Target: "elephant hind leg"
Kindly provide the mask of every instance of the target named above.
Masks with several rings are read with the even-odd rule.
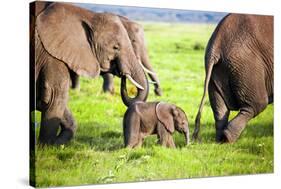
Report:
[[[246,110],[249,108],[245,109],[241,109],[237,115],[228,123],[227,127],[224,131],[224,134],[227,142],[232,143],[236,141],[239,137],[246,126],[247,122],[254,117],[254,114],[250,111]]]
[[[223,142],[225,139],[223,131],[227,127],[229,115],[230,113],[229,109],[226,104],[223,98],[216,88],[214,83],[211,79],[209,85],[208,91],[209,89],[209,96],[211,107],[213,111],[215,121],[216,131],[216,141],[219,142]]]
[[[246,78],[243,79],[243,83],[239,82],[238,85],[233,85],[233,87],[236,98],[240,100],[239,102],[240,108],[239,113],[229,122],[227,127],[224,131],[225,136],[228,142],[232,143],[236,141],[239,137],[246,126],[249,120],[255,117],[265,109],[268,104],[268,97],[265,85],[264,78],[263,74],[258,74],[261,73],[257,71],[251,76],[251,80]]]
[[[268,103],[267,99],[258,99],[261,100],[257,102],[252,106],[246,106],[240,109],[239,113],[228,123],[227,127],[224,131],[224,134],[226,138],[227,142],[232,143],[236,141],[239,137],[246,126],[247,122],[253,118],[265,109]]]

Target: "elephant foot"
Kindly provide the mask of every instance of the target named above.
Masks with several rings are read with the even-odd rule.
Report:
[[[44,146],[48,145],[46,146],[51,145],[60,145],[67,144],[72,139],[73,135],[73,134],[67,136],[66,134],[64,137],[57,137],[56,139],[52,140],[40,140],[40,145]]]
[[[112,95],[114,95],[115,91],[114,92],[114,88],[104,88],[103,91],[104,93],[108,93]]]
[[[239,136],[240,135],[237,135],[232,132],[228,129],[226,129],[222,132],[224,133],[224,137],[222,141],[223,142],[229,143],[233,143],[236,142]]]
[[[55,139],[54,145],[60,145],[68,143],[73,137],[74,135],[73,131],[69,130],[63,130],[59,135],[56,140]]]
[[[226,135],[224,134],[224,130],[216,130],[216,142],[219,143],[223,143],[227,142]]]
[[[55,140],[49,140],[39,139],[39,144],[40,146],[44,146],[53,145]]]
[[[162,92],[161,88],[156,87],[154,90],[155,94],[158,96],[162,96]]]

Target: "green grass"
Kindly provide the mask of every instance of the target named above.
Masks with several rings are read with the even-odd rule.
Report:
[[[251,120],[240,138],[235,144],[216,144],[213,115],[209,103],[205,105],[201,121],[202,125],[202,143],[198,143],[187,146],[184,145],[184,137],[177,133],[173,135],[177,148],[172,150],[156,145],[156,136],[151,136],[146,139],[142,148],[131,150],[123,149],[122,119],[126,109],[121,100],[119,92],[120,79],[115,79],[116,92],[114,96],[102,93],[102,78],[94,80],[81,78],[81,91],[70,91],[69,106],[78,124],[78,129],[75,137],[68,145],[56,147],[43,147],[36,146],[36,185],[40,187],[104,183],[123,182],[202,177],[246,174],[269,173],[273,172],[273,106],[271,105],[255,119]],[[204,24],[175,24],[143,23],[151,61],[160,79],[163,92],[163,97],[156,97],[151,89],[148,101],[161,100],[174,103],[183,108],[188,115],[191,133],[194,127],[194,121],[203,90],[204,72],[204,48],[215,26]],[[237,113],[233,111],[231,118]]]

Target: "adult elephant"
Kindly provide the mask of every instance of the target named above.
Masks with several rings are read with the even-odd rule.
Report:
[[[94,78],[104,73],[111,72],[122,78],[123,90],[122,95],[127,95],[126,88],[126,78],[130,80],[138,89],[137,95],[133,98],[126,96],[122,96],[124,104],[129,105],[136,101],[145,101],[148,94],[148,83],[144,72],[139,64],[127,33],[119,17],[112,14],[96,13],[65,3],[53,3],[36,16],[33,40],[35,52],[35,71],[37,102],[37,107],[42,113],[41,125],[39,137],[40,142],[44,144],[63,144],[69,141],[73,137],[76,126],[75,122],[67,106],[69,86],[75,82],[73,78],[77,78],[77,76],[85,76]],[[59,127],[61,127],[61,132],[57,135]]]
[[[145,43],[144,31],[142,26],[136,22],[132,21],[125,17],[121,16],[119,16],[119,17],[125,28],[126,29],[131,42],[136,56],[139,62],[142,67],[148,74],[154,85],[154,91],[156,95],[160,96],[162,95],[162,91],[160,87],[160,83],[158,78],[156,74],[153,69],[149,59]],[[104,92],[108,92],[112,94],[114,93],[114,90],[113,75],[109,73],[103,75],[103,90]]]
[[[248,121],[256,116],[265,109],[267,105],[273,102],[273,18],[272,16],[245,15],[241,14],[228,14],[217,26],[208,43],[205,55],[205,66],[206,76],[204,86],[204,92],[196,119],[195,124],[195,129],[193,135],[193,139],[197,139],[200,127],[200,118],[205,99],[207,89],[208,89],[209,97],[215,120],[216,130],[216,140],[219,142],[228,142],[232,143],[237,140],[245,127]],[[230,110],[239,110],[239,113],[230,121],[228,121]]]

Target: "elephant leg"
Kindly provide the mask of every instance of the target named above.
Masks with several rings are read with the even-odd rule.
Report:
[[[248,121],[254,117],[254,113],[253,115],[252,111],[248,111],[248,109],[241,109],[237,115],[228,123],[227,127],[224,131],[224,136],[225,134],[226,140],[227,142],[232,143],[236,141],[244,129]]]
[[[166,129],[165,127],[162,123],[158,122],[157,127],[157,132],[158,142],[161,146],[170,147],[175,147],[175,145],[173,141],[173,139],[171,135]]]
[[[103,79],[103,90],[105,93],[110,92],[108,93],[114,94],[114,82],[113,78],[114,78],[113,74],[107,73],[102,75]]]
[[[67,107],[64,112],[64,114],[61,125],[61,131],[56,140],[55,143],[56,144],[61,145],[59,144],[64,144],[70,140],[71,139],[72,139],[76,130],[77,126],[73,117],[69,109]]]
[[[210,81],[208,90],[210,102],[214,117],[215,121],[216,131],[216,141],[219,142],[223,142],[224,140],[224,134],[223,132],[226,127],[227,127],[228,121],[229,116],[230,112],[224,100],[216,89],[215,86],[214,82],[211,80]]]
[[[58,115],[51,115],[53,114],[48,112],[44,112],[42,115],[41,127],[40,128],[39,140],[41,144],[54,144],[54,143],[56,139],[57,132],[59,128],[60,122],[60,118],[56,117]]]
[[[157,96],[161,96],[162,95],[162,91],[160,87],[160,83],[158,78],[156,74],[154,74],[148,73],[149,78],[154,82],[155,82],[154,87],[154,92]],[[147,54],[143,54],[142,58],[140,59],[142,59],[142,63],[144,66],[145,67],[152,72],[154,72],[155,73],[151,65],[150,64],[148,57],[148,55]]]
[[[168,138],[167,147],[171,148],[175,148],[176,147],[172,136],[173,135],[169,134],[168,133],[167,140]]]
[[[268,103],[268,97],[264,80],[263,81],[264,76],[257,70],[254,75],[251,76],[251,80],[248,78],[242,78],[243,82],[244,83],[238,82],[233,83],[233,90],[236,96],[236,99],[239,99],[239,103],[240,107],[239,113],[228,123],[227,128],[223,131],[226,138],[227,142],[233,143],[237,140],[246,126],[247,122],[251,119],[256,116],[265,109]]]
[[[240,109],[239,113],[229,122],[225,130],[224,129],[224,134],[227,142],[232,143],[236,141],[239,137],[246,126],[247,122],[253,118],[265,109],[268,103],[267,99],[266,98],[262,101],[256,101],[258,102],[252,105],[254,106],[246,106]]]
[[[148,74],[148,75],[153,82],[157,82],[154,84],[154,93],[158,96],[162,96],[162,91],[159,84],[160,83],[156,75]]]
[[[141,147],[143,142],[143,138],[139,137],[138,136],[135,140],[131,140],[127,143],[129,144],[125,144],[126,147],[131,148],[136,148]]]
[[[134,146],[134,148],[137,148],[142,146],[144,139],[142,136],[142,134],[140,134],[138,140],[138,141]]]
[[[142,144],[142,140],[140,129],[140,123],[141,125],[140,117],[135,113],[130,112],[126,112],[124,123],[124,139],[125,147],[132,148],[134,148],[141,145]]]
[[[42,71],[40,87],[42,106],[42,115],[40,131],[39,138],[40,143],[45,144],[52,144],[56,143],[57,137],[57,133],[64,117],[64,113],[65,111],[68,98],[68,92],[70,84],[70,80],[69,76],[68,69],[65,65],[59,62],[53,61],[55,62],[46,63]]]
[[[79,75],[78,75],[74,72],[71,70],[69,70],[70,72],[71,84],[71,88],[73,89],[77,89],[75,90],[80,91],[80,84]]]

